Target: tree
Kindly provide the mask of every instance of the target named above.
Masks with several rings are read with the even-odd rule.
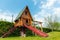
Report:
[[[2,34],[3,34],[9,30],[9,29],[13,27],[13,23],[6,21],[1,20],[0,23],[0,36],[2,36]]]
[[[54,15],[55,16],[50,16],[46,18],[45,17],[45,22],[48,24],[46,26],[52,30],[53,32],[54,28],[56,30],[58,30],[58,29],[60,25],[60,23],[58,21],[58,17]]]

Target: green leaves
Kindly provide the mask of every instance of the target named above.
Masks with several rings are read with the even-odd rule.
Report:
[[[9,28],[13,27],[13,23],[6,21],[0,21],[0,36],[1,36],[6,32],[10,29]]]

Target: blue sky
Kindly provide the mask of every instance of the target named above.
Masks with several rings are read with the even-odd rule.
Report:
[[[11,21],[12,19],[11,20],[12,17],[10,16],[14,15],[14,20],[16,17],[23,8],[24,8],[27,4],[29,8],[31,13],[35,20],[40,21],[44,21],[44,17],[47,17],[53,15],[57,15],[60,19],[60,0],[0,0],[0,19],[3,18],[1,19],[6,19],[7,21]]]

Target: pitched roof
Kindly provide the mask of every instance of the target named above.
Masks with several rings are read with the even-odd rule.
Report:
[[[23,10],[21,10],[21,12],[19,12],[18,16],[16,17],[15,21],[18,20],[21,16],[24,10],[28,7],[27,5]],[[33,20],[33,17],[32,20]],[[30,14],[31,15],[31,14]],[[32,17],[32,16],[31,17]]]
[[[21,16],[26,7],[22,10],[21,9],[21,13],[20,11],[19,13],[15,20],[18,20]]]

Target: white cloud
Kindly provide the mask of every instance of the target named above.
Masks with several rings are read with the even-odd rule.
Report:
[[[37,4],[37,0],[33,0],[35,6]]]
[[[52,7],[56,1],[57,0],[47,0],[46,7]]]
[[[38,4],[39,4],[41,0],[32,0],[35,6]],[[44,1],[41,2],[42,4],[43,2]]]
[[[44,10],[41,10],[41,11],[34,15],[34,17],[36,21],[40,21],[44,22],[44,18],[52,15]]]
[[[57,16],[59,21],[60,21],[60,7],[58,8],[59,7],[55,7],[55,4],[59,3],[60,5],[60,0],[47,0],[47,2],[45,2],[41,0],[41,3],[38,3],[43,5],[39,6],[40,10],[41,9],[38,13],[37,11],[37,14],[34,15],[35,20],[40,21],[41,19],[43,23],[45,21],[44,18],[52,15],[54,16],[55,14]]]
[[[60,4],[60,0],[56,0],[58,1],[56,2]]]
[[[57,16],[60,16],[59,14],[60,14],[60,8],[57,8],[53,6],[55,5],[55,3],[57,3],[60,2],[59,0],[47,0],[47,2],[41,1],[42,4],[41,6],[39,6],[41,9],[39,12],[37,12],[37,14],[36,13],[34,17],[36,18],[37,20],[44,17],[47,17],[52,15],[55,15],[56,14]],[[47,10],[49,10],[47,11]],[[39,18],[37,19],[37,18]],[[48,12],[49,11],[49,12]]]
[[[47,2],[43,3],[41,7],[44,8],[48,8],[49,10],[52,6],[53,8],[53,6],[57,0],[47,0]]]
[[[56,16],[60,17],[60,8],[55,8],[54,7],[53,12]]]
[[[1,10],[0,13],[0,19],[6,20],[10,22],[12,21],[12,14],[15,14],[13,13],[8,10],[2,10],[0,9]],[[14,18],[15,20],[15,15]]]

